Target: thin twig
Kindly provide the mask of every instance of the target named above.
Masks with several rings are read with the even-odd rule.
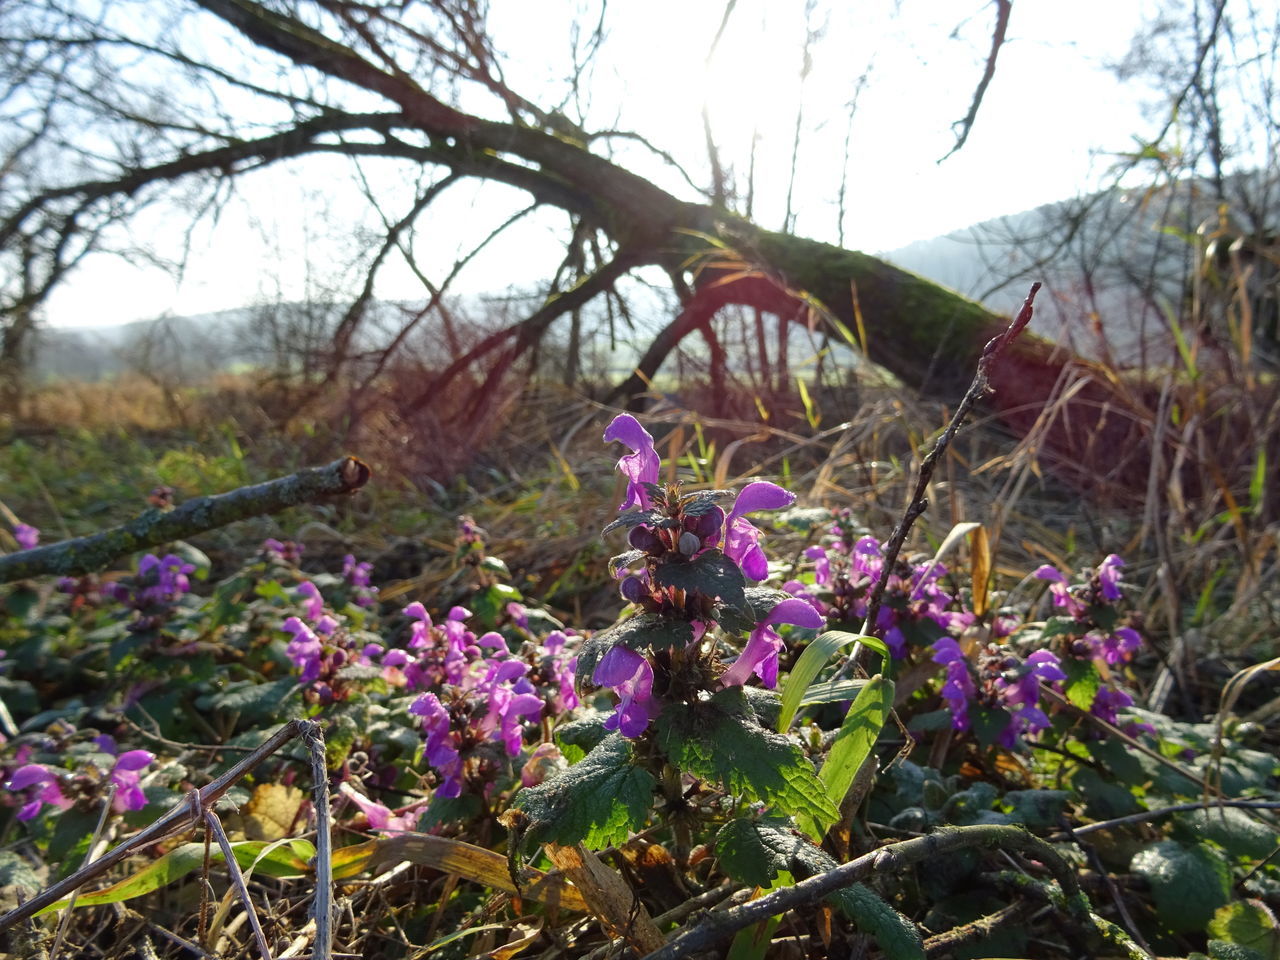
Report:
[[[210,808],[238,781],[261,762],[304,731],[309,721],[296,719],[286,724],[253,752],[223,774],[176,805],[149,826],[104,855],[0,917],[0,933],[56,903],[142,849],[190,828],[200,817],[203,811]]]
[[[1175,813],[1209,809],[1226,808],[1280,811],[1280,801],[1246,800],[1213,800],[1208,802],[1200,801],[1177,804],[1097,822],[1073,828],[1071,834],[1077,837],[1127,824],[1145,822],[1158,819]],[[1064,836],[1056,839],[1068,839]]]
[[[315,891],[312,913],[315,924],[315,943],[312,954],[313,960],[329,960],[332,952],[334,906],[331,843],[330,793],[323,735],[319,724],[309,721],[301,734],[308,747],[312,764],[313,786],[313,803],[316,819],[316,831],[314,867],[315,871]]]
[[[920,465],[911,500],[885,546],[880,576],[869,599],[867,615],[861,629],[862,635],[879,636],[876,623],[888,582],[902,547],[914,523],[928,506],[927,491],[936,465],[972,408],[982,396],[989,392],[989,373],[1003,352],[1022,331],[1032,319],[1034,299],[1042,284],[1035,282],[1017,315],[1004,332],[987,343],[978,362],[974,377],[950,422]],[[856,662],[858,651],[856,645],[851,662]]]
[[[0,556],[0,584],[43,575],[71,576],[104,569],[119,557],[150,547],[175,541],[247,518],[278,511],[329,496],[353,493],[362,487],[372,475],[368,466],[355,457],[346,457],[322,467],[309,468],[282,478],[240,488],[220,495],[192,499],[167,513],[154,508],[115,528],[87,536]]]
[[[206,808],[204,812],[204,821],[216,839],[223,854],[231,883],[241,900],[249,923],[260,951],[264,960],[272,960],[269,946],[255,909],[243,875],[235,856],[235,851],[221,824],[220,820],[212,809]]]

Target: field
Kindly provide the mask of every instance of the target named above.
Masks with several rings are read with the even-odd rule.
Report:
[[[769,399],[770,418],[712,419],[666,404],[634,418],[546,388],[527,392],[472,450],[435,450],[458,439],[282,420],[247,376],[173,396],[141,382],[64,388],[33,397],[23,420],[9,423],[1,478],[8,563],[30,548],[107,530],[142,514],[141,529],[193,502],[356,454],[367,467],[349,493],[135,549],[84,575],[23,577],[0,589],[3,930],[11,956],[422,957],[1143,957],[1280,958],[1275,706],[1276,540],[1265,453],[1193,495],[1179,477],[1084,495],[1035,438],[1013,439],[978,412],[945,448],[922,487],[929,504],[898,550],[890,537],[953,411],[868,383],[846,410],[804,393]]]

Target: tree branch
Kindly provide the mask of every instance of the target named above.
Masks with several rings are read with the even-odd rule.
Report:
[[[969,111],[963,119],[953,124],[953,128],[959,127],[956,144],[937,163],[941,163],[960,150],[966,142],[970,133],[988,87],[994,76],[998,54],[1005,41],[1008,23],[1012,7],[1012,0],[995,0],[997,11],[997,17],[992,39],[992,43],[983,74],[973,96]]]
[[[297,473],[216,496],[195,498],[166,513],[153,509],[116,528],[89,536],[0,556],[0,584],[42,575],[77,575],[103,569],[123,555],[211,530],[245,518],[272,513],[326,497],[352,493],[364,486],[372,475],[368,466],[355,457],[347,457],[323,467],[310,468]]]

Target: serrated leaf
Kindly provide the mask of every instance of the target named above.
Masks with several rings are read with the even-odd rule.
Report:
[[[881,731],[893,709],[894,683],[877,674],[869,680],[848,710],[837,735],[819,772],[819,778],[825,786],[827,795],[837,810],[847,795],[860,769],[870,754]],[[801,816],[796,819],[802,829],[816,840],[820,840],[834,822]]]
[[[1132,860],[1131,871],[1144,877],[1149,883],[1160,919],[1175,932],[1200,931],[1212,918],[1216,910],[1228,902],[1231,888],[1230,867],[1220,855],[1201,845],[1187,846],[1176,841],[1164,841],[1138,853]]]
[[[1232,943],[1255,951],[1263,957],[1272,960],[1280,954],[1280,929],[1275,916],[1262,901],[1252,899],[1230,903],[1218,909],[1207,927],[1207,932],[1211,938]]]
[[[659,650],[687,645],[693,638],[692,626],[688,622],[653,613],[642,613],[615,624],[586,640],[579,651],[575,677],[578,684],[589,684],[593,673],[601,658],[615,645],[621,644],[632,650],[639,652],[649,648]]]
[[[1081,660],[1067,657],[1061,661],[1061,665],[1067,676],[1064,686],[1064,694],[1072,704],[1082,710],[1087,710],[1091,707],[1103,681],[1095,663],[1091,660]]]
[[[1071,795],[1069,791],[1048,789],[1029,789],[1031,790],[1009,791],[1003,797],[1004,802],[1012,807],[1011,815],[1015,821],[1024,825],[1031,829],[1047,829],[1058,825]]]
[[[642,829],[651,805],[655,780],[648,771],[634,764],[633,743],[615,732],[606,737],[580,762],[541,784],[523,789],[516,794],[514,804],[530,818],[525,838],[528,844],[550,842],[569,846],[581,842],[591,850],[626,841],[630,833]]]
[[[597,746],[610,732],[603,727],[605,722],[610,714],[601,713],[593,716],[584,717],[559,726],[555,729],[554,736],[566,759],[571,764],[576,763]]]
[[[610,558],[609,564],[615,571],[629,567],[634,563],[648,555],[642,550],[634,549]]]
[[[710,701],[689,705],[669,705],[654,723],[660,747],[681,771],[723,785],[728,792],[767,804],[780,813],[834,821],[839,815],[803,751],[787,738],[759,725],[740,688],[731,688],[715,695]]]
[[[1041,643],[1057,636],[1080,636],[1082,629],[1078,621],[1073,618],[1056,616],[1047,619],[1041,632]]]
[[[1230,856],[1242,859],[1262,859],[1269,856],[1280,843],[1280,831],[1250,816],[1246,811],[1236,808],[1221,807],[1212,809],[1199,809],[1178,816],[1179,826],[1192,838],[1206,838],[1222,846]]]
[[[300,687],[296,677],[287,677],[279,680],[256,684],[249,681],[234,682],[221,691],[207,698],[201,698],[199,705],[202,709],[217,709],[242,714],[246,721],[275,716],[286,702]]]
[[[717,835],[715,847],[721,866],[729,876],[743,883],[765,886],[784,870],[799,880],[830,871],[839,865],[829,854],[777,820],[752,821],[740,819],[726,824]],[[850,917],[861,931],[872,935],[888,960],[922,960],[925,953],[916,927],[867,887],[857,884],[832,893],[826,898]]]
[[[655,572],[655,582],[659,585],[700,593],[707,597],[720,599],[729,604],[739,606],[745,603],[746,579],[738,565],[719,550],[714,549],[705,551],[691,560],[685,561],[670,557]]]
[[[679,502],[680,511],[686,517],[699,517],[708,513],[717,506],[719,501],[727,499],[734,496],[734,490],[706,490],[696,492],[683,496]]]
[[[665,515],[657,510],[639,510],[635,511],[629,511],[620,515],[604,527],[601,533],[602,538],[614,530],[624,527],[628,529],[643,524],[656,525],[665,519]]]

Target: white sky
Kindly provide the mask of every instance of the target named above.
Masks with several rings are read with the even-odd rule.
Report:
[[[1103,154],[1130,148],[1132,135],[1150,130],[1140,105],[1151,100],[1150,91],[1123,87],[1104,66],[1123,55],[1150,4],[1123,0],[1016,0],[998,68],[966,147],[943,163],[937,163],[955,141],[950,125],[965,114],[987,53],[995,6],[983,0],[831,3],[804,92],[805,121],[795,192],[796,233],[833,242],[839,238],[836,206],[849,101],[861,74],[870,71],[853,123],[844,242],[854,248],[877,252],[1092,189],[1111,161]],[[783,226],[805,21],[801,0],[741,0],[709,74],[702,65],[724,7],[719,0],[611,2],[608,44],[587,84],[589,127],[634,129],[677,157],[700,183],[707,179],[699,110],[706,95],[723,153],[745,187],[749,138],[758,127],[755,219],[766,227]],[[351,167],[346,160],[330,158],[254,175],[243,182],[215,225],[200,226],[192,236],[191,256],[180,282],[157,268],[102,255],[88,259],[50,299],[46,316],[56,326],[115,324],[169,313],[199,314],[281,296],[292,300],[339,285],[342,264],[369,242],[357,224],[376,226],[363,199],[347,188]],[[490,24],[497,48],[507,55],[510,86],[534,98],[563,82],[574,4],[495,0]],[[511,190],[473,182],[450,191],[423,223],[415,250],[438,281],[457,256],[527,200]],[[489,292],[546,278],[562,253],[556,241],[564,216],[548,211],[524,225],[469,268],[452,288],[457,293]],[[159,251],[174,250],[186,227],[182,211],[155,206],[136,227]],[[623,161],[688,199],[697,199],[681,179],[636,147],[618,146]],[[384,298],[421,299],[422,289],[407,269],[392,264],[376,290]]]

